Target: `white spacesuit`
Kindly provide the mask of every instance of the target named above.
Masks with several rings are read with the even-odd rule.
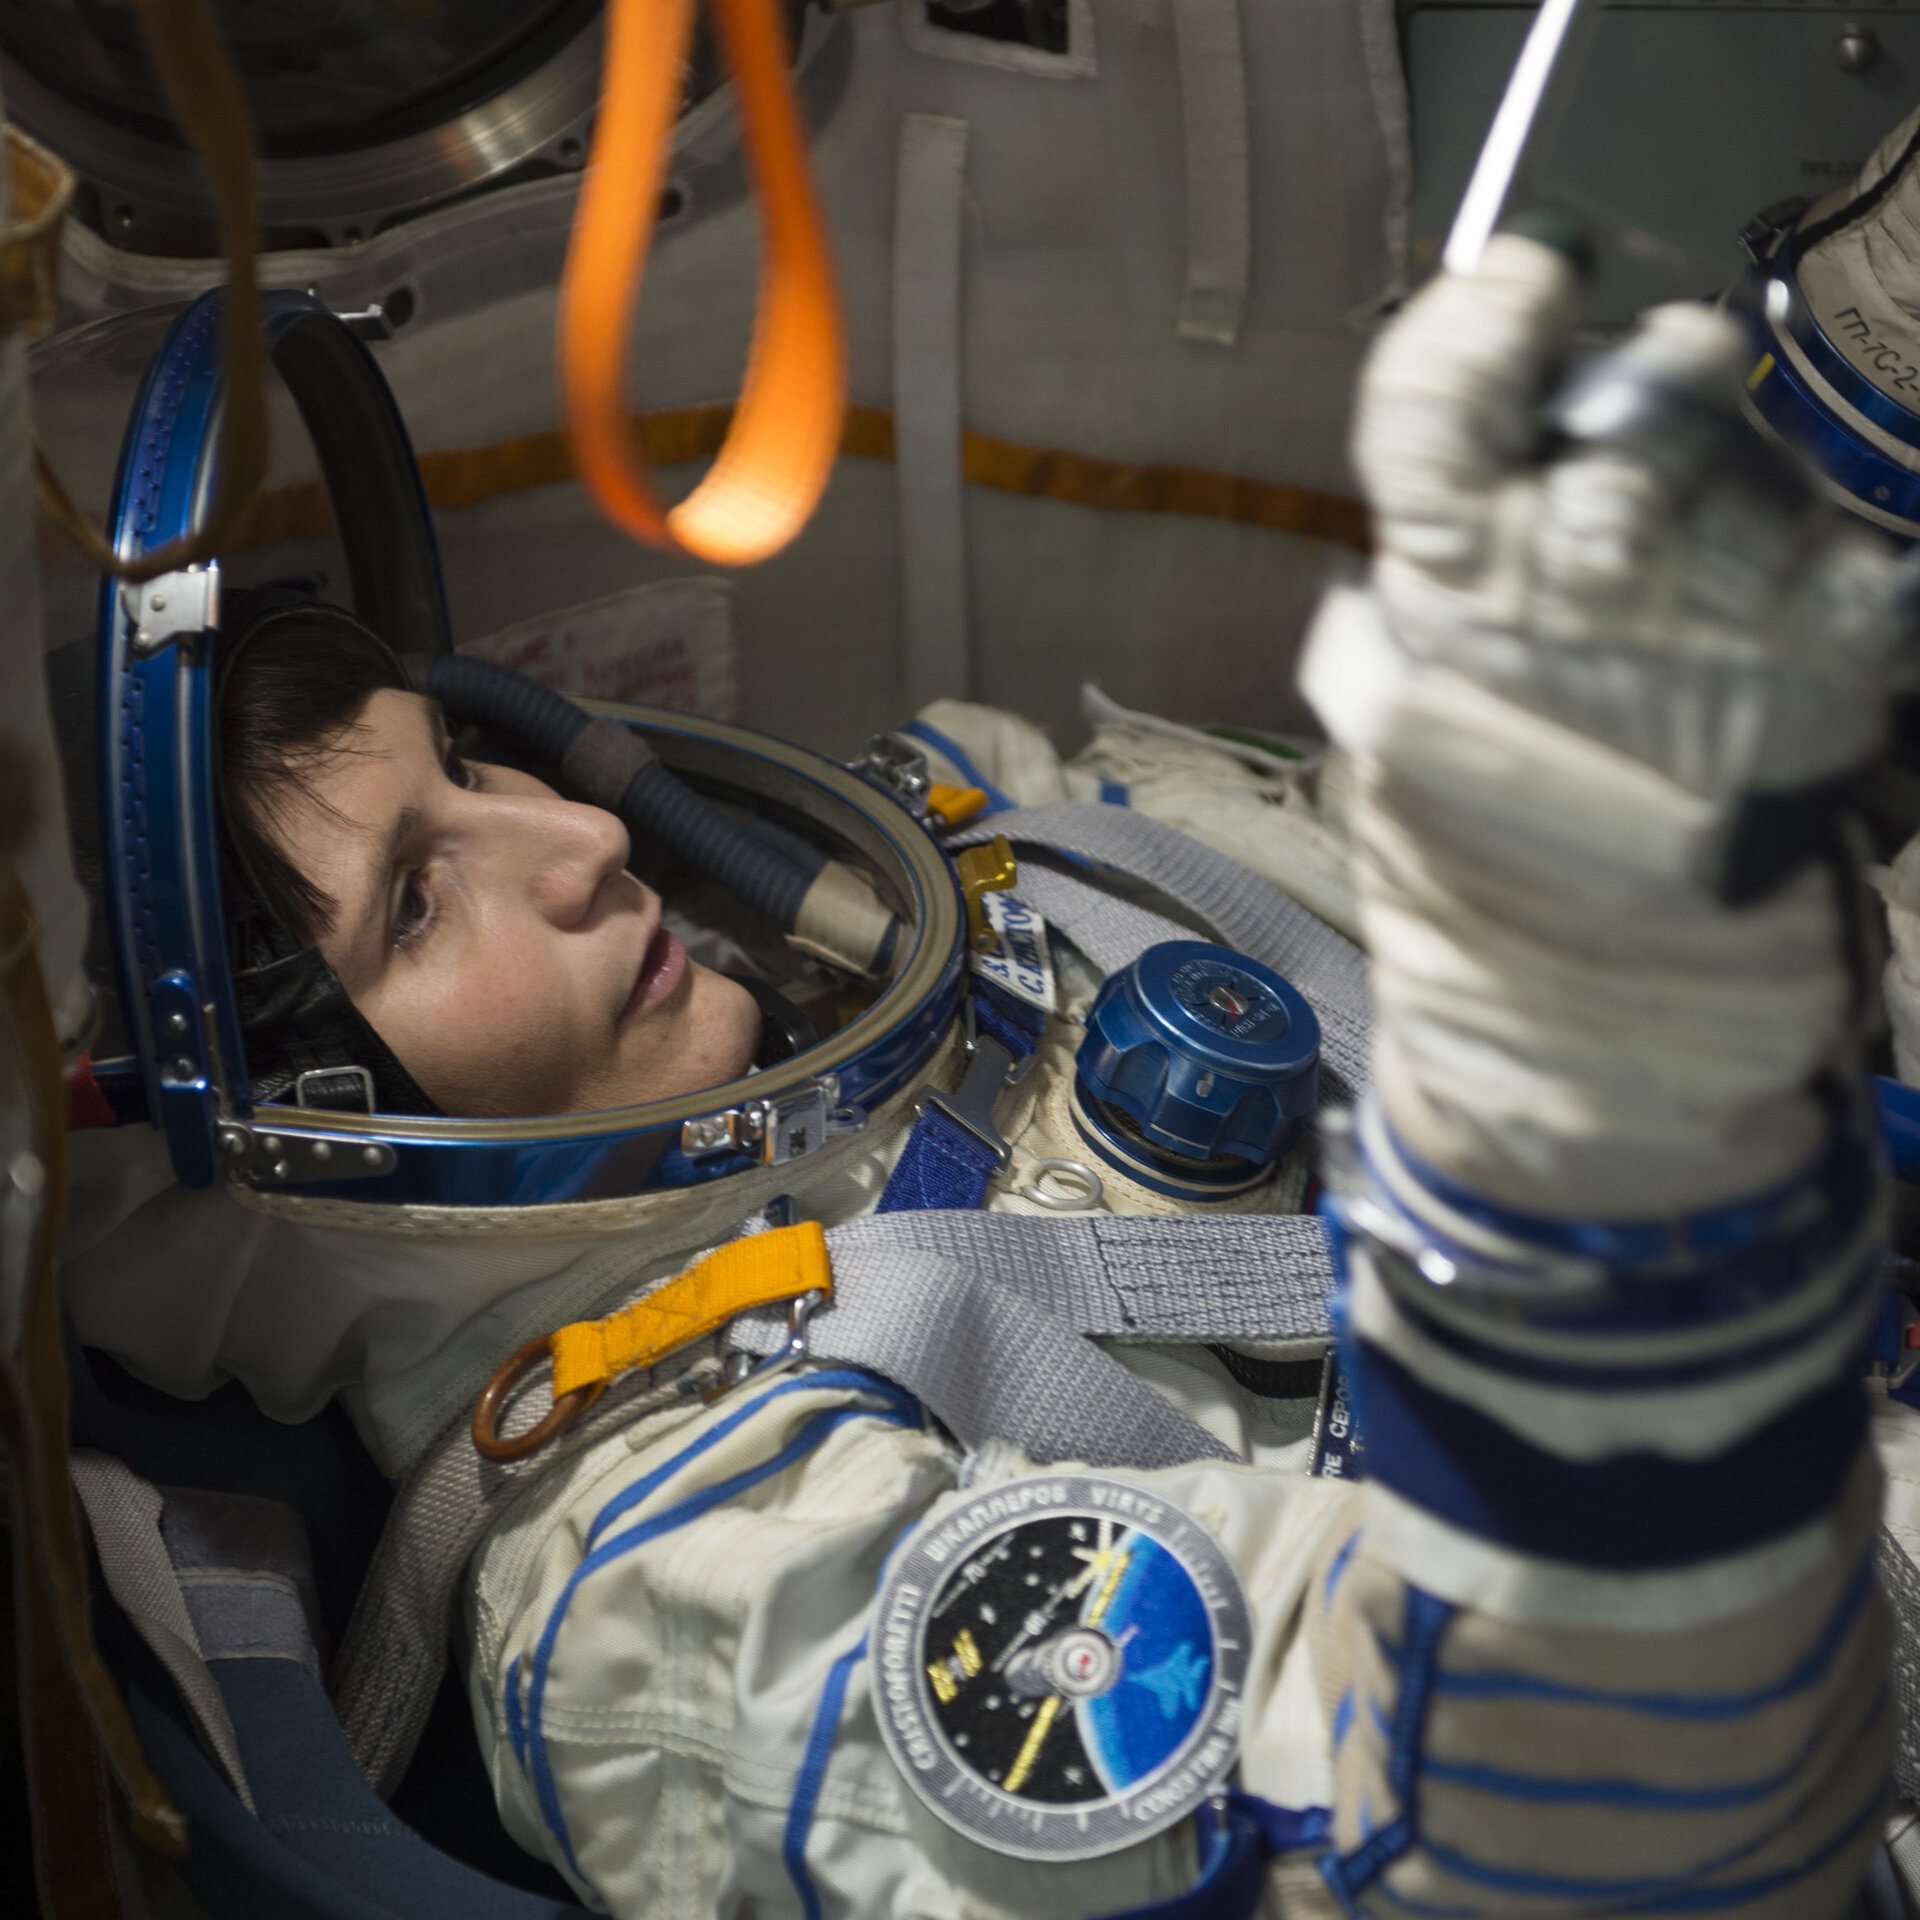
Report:
[[[1500,240],[1477,276],[1439,283],[1388,333],[1366,380],[1357,451],[1381,520],[1373,593],[1332,603],[1309,656],[1308,690],[1355,766],[1354,864],[1379,1006],[1376,1082],[1335,1174],[1349,1266],[1346,1361],[1363,1404],[1366,1484],[1305,1474],[1299,1409],[1251,1396],[1208,1354],[1112,1348],[1205,1433],[1191,1464],[1101,1471],[1205,1531],[1233,1565],[1249,1611],[1233,1803],[1097,1857],[1034,1859],[1018,1837],[957,1829],[889,1746],[874,1593],[971,1500],[1046,1502],[1057,1480],[1004,1443],[957,1447],[895,1383],[815,1356],[701,1404],[674,1377],[713,1370],[711,1341],[665,1358],[577,1448],[509,1488],[466,1567],[464,1625],[474,1716],[509,1828],[614,1913],[1106,1914],[1195,1892],[1190,1912],[1249,1911],[1230,1834],[1257,1831],[1270,1858],[1251,1895],[1279,1913],[1575,1913],[1628,1905],[1798,1916],[1842,1911],[1875,1839],[1894,1731],[1884,1610],[1870,1573],[1878,1484],[1856,1380],[1877,1290],[1879,1214],[1847,967],[1855,906],[1821,835],[1742,839],[1755,800],[1814,793],[1869,752],[1898,662],[1900,572],[1882,549],[1784,481],[1758,487],[1704,442],[1589,433],[1541,468],[1535,412],[1572,326],[1572,272],[1533,242]],[[110,1237],[74,1260],[69,1294],[83,1332],[180,1392],[236,1372],[270,1410],[297,1412],[356,1380],[361,1423],[392,1471],[434,1459],[434,1440],[509,1344],[646,1287],[778,1189],[827,1224],[870,1211],[901,1141],[904,1104],[813,1164],[635,1200],[596,1246],[565,1208],[430,1254],[435,1219],[360,1234],[338,1203],[255,1202],[256,1235],[219,1290],[203,1254],[147,1261],[137,1298]],[[1734,417],[1740,356],[1710,316],[1662,313],[1612,367],[1616,379],[1722,424]],[[1020,1149],[989,1204],[1011,1211],[1060,1138],[1045,1064],[998,1116]],[[159,1248],[170,1212],[208,1199],[163,1193],[121,1229]],[[863,1272],[852,1227],[826,1242],[850,1283]],[[1073,975],[1044,1053],[1072,1041]],[[1115,1212],[1154,1204],[1109,1181]]]
[[[1821,1086],[1851,1072],[1844,903],[1822,865],[1771,875],[1739,906],[1714,872],[1744,799],[1816,783],[1867,751],[1896,633],[1894,565],[1807,500],[1744,498],[1736,478],[1605,443],[1534,471],[1531,412],[1571,325],[1570,270],[1531,242],[1498,242],[1477,278],[1436,287],[1387,338],[1370,371],[1358,449],[1383,520],[1374,599],[1336,602],[1313,645],[1308,688],[1361,770],[1355,857],[1380,1004],[1377,1086],[1344,1187],[1354,1254],[1348,1328],[1368,1422],[1368,1485],[1299,1476],[1253,1423],[1232,1436],[1240,1460],[1118,1475],[1197,1519],[1233,1559],[1253,1611],[1238,1788],[1286,1814],[1267,1896],[1273,1912],[1574,1912],[1622,1901],[1797,1915],[1841,1910],[1874,1839],[1893,1727],[1870,1549],[1878,1485],[1853,1379],[1874,1289],[1877,1206],[1854,1098]],[[805,1368],[701,1410],[681,1402],[631,1420],[523,1494],[472,1560],[466,1614],[474,1711],[509,1827],[616,1913],[1102,1914],[1174,1897],[1206,1866],[1187,1827],[1093,1861],[1039,1862],[952,1831],[883,1742],[874,1587],[905,1542],[987,1488],[1035,1485],[1031,1465],[1004,1446],[962,1455],[884,1380]],[[1634,344],[1635,376],[1730,414],[1738,355],[1709,316],[1675,309]],[[1165,1354],[1137,1364],[1217,1433],[1227,1387]],[[1767,1276],[1733,1308],[1729,1270]]]

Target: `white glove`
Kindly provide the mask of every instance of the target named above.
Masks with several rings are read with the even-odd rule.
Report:
[[[1699,307],[1662,308],[1560,417],[1572,440],[1550,436],[1543,405],[1568,356],[1577,306],[1574,270],[1547,247],[1502,235],[1472,276],[1441,276],[1384,334],[1364,374],[1354,444],[1380,541],[1370,594],[1336,594],[1311,637],[1302,683],[1333,737],[1356,757],[1358,879],[1379,1004],[1375,1081],[1391,1122],[1412,1150],[1482,1195],[1539,1211],[1591,1217],[1643,1216],[1731,1199],[1787,1176],[1814,1153],[1826,1125],[1810,1088],[1823,1065],[1850,1066],[1849,986],[1841,924],[1853,907],[1830,865],[1764,859],[1817,809],[1762,835],[1754,904],[1728,906],[1729,887],[1753,869],[1755,795],[1777,801],[1846,776],[1878,743],[1889,675],[1906,630],[1906,573],[1879,537],[1842,521],[1772,450],[1736,427],[1743,351],[1732,325]]]

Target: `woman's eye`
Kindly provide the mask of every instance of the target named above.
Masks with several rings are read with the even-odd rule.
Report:
[[[394,917],[393,940],[396,947],[406,947],[424,933],[432,918],[432,906],[419,873],[408,876],[401,890]]]

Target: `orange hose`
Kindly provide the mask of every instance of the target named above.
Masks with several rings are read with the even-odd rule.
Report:
[[[689,498],[663,511],[631,442],[625,379],[627,348],[680,101],[694,0],[614,0],[609,9],[601,103],[562,282],[559,319],[559,378],[576,472],[603,515],[639,540],[724,565],[751,565],[782,549],[805,525],[827,484],[840,439],[846,385],[843,333],[824,220],[815,194],[778,0],[712,0],[718,34],[733,77],[748,166],[761,206],[761,284],[753,344],[735,419],[711,470]]]

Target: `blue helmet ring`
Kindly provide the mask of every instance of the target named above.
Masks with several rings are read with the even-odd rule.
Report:
[[[866,1115],[922,1072],[955,1017],[964,978],[964,914],[952,868],[923,825],[893,797],[835,760],[742,727],[689,714],[581,701],[587,712],[631,730],[679,783],[728,810],[806,834],[863,870],[900,923],[885,981],[870,1004],[829,1037],[752,1075],[679,1097],[601,1112],[490,1120],[329,1110],[257,1100],[246,1057],[220,888],[213,696],[222,656],[220,566],[212,562],[134,587],[104,581],[100,607],[96,748],[102,877],[127,1057],[94,1064],[123,1111],[140,1108],[167,1133],[176,1177],[190,1187],[225,1179],[322,1198],[464,1208],[507,1208],[610,1198],[699,1183],[798,1155],[864,1126]],[[399,656],[446,656],[451,650],[436,544],[411,445],[382,373],[350,328],[312,296],[281,291],[264,300],[267,345],[309,431],[334,508],[358,618]],[[137,556],[190,530],[209,492],[217,423],[221,295],[210,293],[184,312],[150,366],[124,440],[110,530],[117,552]]]

